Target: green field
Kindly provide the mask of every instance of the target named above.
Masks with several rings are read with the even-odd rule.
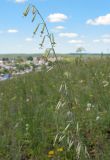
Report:
[[[70,160],[110,160],[110,58],[102,57],[85,59],[76,57],[67,61],[60,62],[60,70],[58,65],[56,65],[47,73],[45,68],[40,72],[34,72],[11,79],[6,81],[0,82],[0,160]]]

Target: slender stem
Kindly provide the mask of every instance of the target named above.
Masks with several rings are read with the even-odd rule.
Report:
[[[58,60],[54,47],[52,43],[51,36],[46,23],[43,17],[39,11],[36,7],[37,6],[32,5],[33,8],[34,6],[34,8],[40,17],[43,23],[44,25],[45,23],[46,32],[47,30],[47,35],[49,39],[51,46],[51,48],[55,57],[60,69],[62,68]]]

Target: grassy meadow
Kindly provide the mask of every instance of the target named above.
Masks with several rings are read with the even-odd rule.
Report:
[[[110,160],[110,57],[79,58],[77,57],[66,61],[61,61],[59,66],[56,64],[51,70],[47,72],[45,66],[41,72],[34,72],[16,77],[12,79],[0,82],[0,160],[90,160]]]

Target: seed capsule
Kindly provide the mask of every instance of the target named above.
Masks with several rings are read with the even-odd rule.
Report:
[[[25,17],[27,16],[30,10],[30,4],[26,9],[23,14]]]
[[[39,23],[33,33],[35,35],[40,25]]]

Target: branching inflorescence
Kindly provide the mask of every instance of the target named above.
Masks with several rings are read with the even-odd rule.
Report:
[[[50,33],[47,27],[47,25],[41,14],[38,9],[37,9],[35,5],[30,4],[26,9],[23,14],[26,18],[27,16],[31,10],[32,14],[33,18],[32,16],[32,22],[33,22],[35,21],[37,16],[39,16],[39,17],[41,21],[36,27],[33,33],[34,37],[38,31],[38,30],[41,26],[40,37],[42,37],[42,40],[40,44],[39,44],[42,49],[44,45],[44,43],[47,37],[49,39],[50,45],[51,47],[46,49],[47,56],[51,53],[53,53],[54,57],[55,57],[57,62],[58,62],[58,59],[56,55],[55,50],[54,48],[56,43],[55,44],[54,35],[51,33]]]

